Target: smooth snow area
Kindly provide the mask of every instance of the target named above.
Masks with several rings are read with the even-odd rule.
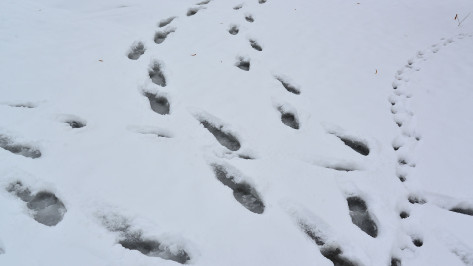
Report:
[[[0,5],[0,265],[98,265],[262,265],[394,265],[473,265],[473,176],[470,169],[473,158],[473,17],[473,2],[466,0],[367,1],[247,0],[99,0],[68,1],[52,0],[1,0]]]

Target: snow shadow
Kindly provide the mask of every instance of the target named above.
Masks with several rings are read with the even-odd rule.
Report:
[[[9,137],[4,135],[0,134],[0,148],[1,148],[15,154],[34,159],[41,157],[41,151],[36,148],[26,145],[13,142]]]
[[[166,115],[170,113],[170,104],[167,98],[163,96],[159,96],[155,94],[149,92],[145,92],[144,94],[148,99],[149,100],[151,109],[155,112],[161,115]]]
[[[290,84],[289,82],[285,80],[282,77],[276,76],[275,77],[283,86],[287,91],[292,93],[298,95],[300,94],[300,90],[295,86]]]
[[[376,224],[371,217],[369,212],[365,201],[361,198],[357,196],[347,197],[347,201],[349,209],[349,213],[353,223],[363,231],[372,237],[376,238],[378,234],[378,229]]]
[[[230,133],[225,131],[223,128],[223,125],[217,125],[211,122],[206,119],[201,117],[197,117],[197,118],[200,122],[217,140],[221,145],[232,151],[236,151],[240,149],[241,145],[238,139]]]
[[[138,43],[134,43],[130,48],[130,50],[128,53],[128,58],[132,60],[136,60],[140,58],[140,56],[144,54],[146,49],[145,48],[144,44],[141,42],[136,42]]]
[[[111,217],[102,217],[102,222],[106,228],[112,232],[119,233],[119,239],[118,243],[123,247],[130,250],[135,250],[149,257],[159,257],[166,260],[171,260],[185,265],[190,259],[188,252],[182,248],[171,248],[159,241],[154,239],[144,237],[141,230],[132,229],[132,227],[125,218],[114,215]]]
[[[67,211],[62,201],[54,194],[50,192],[46,191],[40,191],[33,196],[29,188],[23,186],[23,184],[19,181],[11,184],[7,187],[7,191],[15,195],[22,200],[26,202],[29,209],[33,211],[33,218],[38,222],[44,225],[49,226],[54,226],[61,222],[64,215]]]
[[[212,164],[213,171],[217,179],[223,184],[231,189],[232,189],[234,198],[242,205],[247,209],[254,213],[261,214],[264,212],[265,206],[263,202],[255,189],[249,184],[244,181],[238,180],[241,178],[236,178],[233,174],[229,173],[229,169],[221,165],[216,164]]]
[[[153,61],[148,72],[149,74],[149,76],[153,83],[157,85],[162,87],[166,87],[167,83],[166,84],[166,79],[162,71],[162,67],[160,63],[157,61]]]

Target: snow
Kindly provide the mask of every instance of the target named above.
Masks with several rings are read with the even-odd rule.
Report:
[[[350,261],[352,265],[391,265],[394,258],[404,265],[473,265],[473,200],[470,164],[473,158],[473,92],[470,87],[473,81],[473,17],[467,17],[473,9],[471,1],[348,1],[214,0],[208,1],[124,0],[82,1],[36,0],[3,0],[0,7],[0,265],[178,265],[180,261],[192,265],[332,265],[329,254],[338,248],[342,254],[332,254],[331,260]],[[18,181],[34,195],[43,191],[58,198],[66,209],[56,225],[43,224],[34,219],[39,214],[8,187]],[[351,215],[370,218],[377,227],[377,237],[370,236],[352,222]],[[237,195],[250,195],[263,201],[264,212],[252,212]],[[367,213],[350,213],[347,198],[359,197],[366,203]],[[231,179],[226,183],[215,174],[214,164],[224,167]],[[368,153],[357,151],[344,143],[366,146]],[[148,253],[145,243],[160,243]],[[400,212],[406,212],[408,217],[401,219]],[[34,156],[23,156],[37,150]],[[123,247],[140,246],[134,250]]]

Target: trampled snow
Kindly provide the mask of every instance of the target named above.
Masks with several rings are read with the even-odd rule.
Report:
[[[7,265],[215,265],[473,265],[473,177],[469,168],[473,159],[473,19],[473,4],[466,0],[397,1],[217,0],[204,1],[136,0],[69,1],[51,0],[2,0],[0,6],[0,265]]]

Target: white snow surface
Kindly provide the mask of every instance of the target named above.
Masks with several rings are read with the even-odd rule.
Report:
[[[194,0],[81,0],[1,0],[0,9],[0,265],[101,265],[180,265],[175,261],[125,248],[120,243],[128,232],[140,232],[143,239],[158,241],[171,255],[185,250],[189,265],[334,265],[301,227],[304,223],[324,239],[324,247],[338,247],[353,265],[391,265],[393,258],[405,265],[473,265],[473,215],[449,211],[455,208],[473,212],[473,177],[470,169],[473,158],[473,20],[473,2],[466,0],[365,1],[249,0],[212,0],[205,4]],[[8,189],[19,181],[35,195],[43,190],[54,194],[67,208],[62,220],[53,227],[35,221],[35,210]],[[213,168],[215,164],[223,166],[236,183],[249,185],[265,205],[263,214],[252,212],[233,197],[232,189],[218,180]],[[367,234],[352,222],[347,200],[350,196],[362,198],[377,229],[376,238]],[[200,121],[204,120],[236,138],[241,146],[236,152],[224,147]],[[146,92],[168,99],[170,110],[165,116],[152,111]],[[6,142],[42,152],[39,158],[26,157],[7,149]],[[153,83],[148,70],[157,61],[166,80],[166,87]],[[365,143],[370,152],[366,157],[347,146],[340,138],[347,138]],[[299,123],[298,130],[281,123],[281,113],[291,113]],[[146,51],[136,60],[128,59],[128,52],[141,41]],[[154,43],[155,32],[170,32],[162,43]],[[249,72],[236,67],[240,58],[250,61]],[[123,233],[110,228],[109,222],[129,226]],[[287,91],[277,77],[300,91],[298,95]],[[175,17],[167,26],[159,28],[159,22]],[[250,39],[257,42],[263,51],[252,49]],[[82,128],[71,128],[69,121],[81,122]],[[239,29],[235,36],[228,31],[234,24]],[[186,13],[193,7],[198,12],[190,17]],[[421,240],[422,246],[416,246],[413,240]],[[403,210],[410,216],[401,220]],[[255,22],[244,19],[251,14]]]

